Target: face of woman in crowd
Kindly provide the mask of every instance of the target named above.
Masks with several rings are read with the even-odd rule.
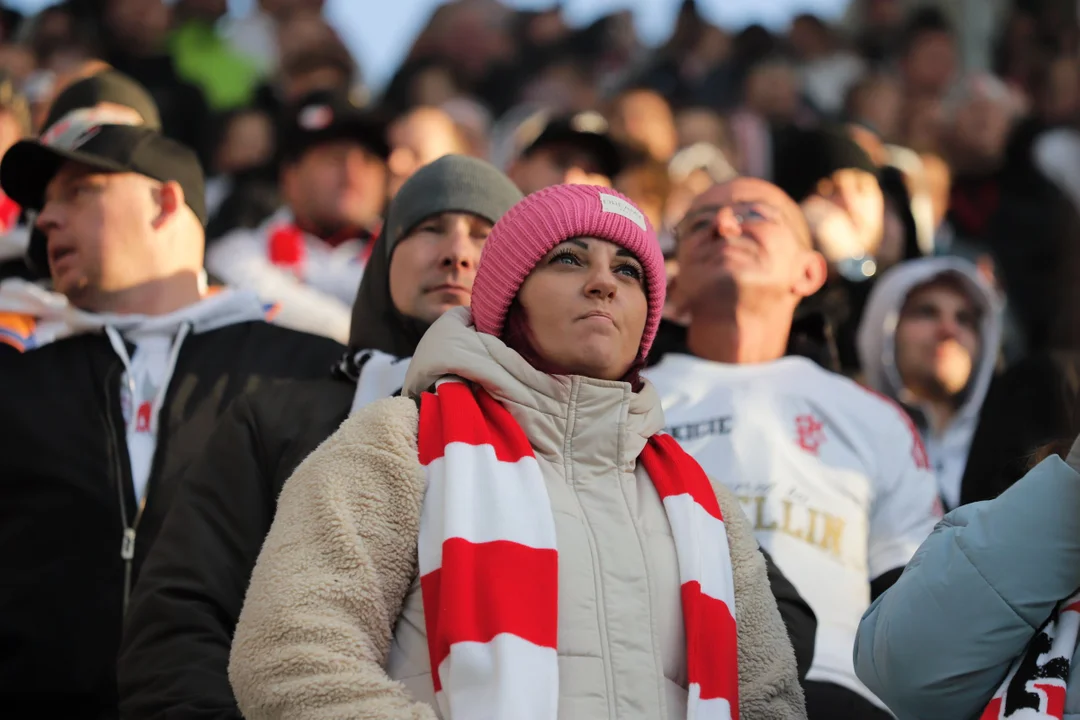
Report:
[[[536,351],[545,361],[567,373],[607,380],[618,380],[623,378],[637,357],[648,313],[643,266],[629,251],[611,242],[591,237],[569,239],[558,245],[544,257],[524,282],[517,298],[525,314]]]
[[[482,248],[493,225],[489,221],[467,213],[448,212],[430,217],[423,221],[395,246],[390,264],[389,281],[391,298],[397,310],[406,316],[432,323],[447,310],[453,307],[470,304],[472,288]]]

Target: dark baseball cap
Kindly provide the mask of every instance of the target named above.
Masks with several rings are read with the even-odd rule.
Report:
[[[309,94],[289,109],[285,120],[282,141],[282,153],[286,160],[295,160],[312,148],[326,143],[352,139],[385,161],[391,152],[386,138],[387,124],[381,116],[364,110],[354,103],[347,94],[333,91],[316,91]]]
[[[106,69],[72,83],[61,92],[54,99],[43,127],[46,130],[74,110],[106,104],[130,108],[141,118],[141,124],[147,127],[161,130],[161,120],[159,110],[149,91],[133,79],[118,71]]]
[[[192,150],[153,129],[132,123],[129,115],[123,112],[126,108],[84,107],[71,112],[54,124],[38,139],[19,141],[0,160],[0,185],[5,193],[23,207],[32,210],[40,210],[43,205],[45,188],[66,161],[75,161],[106,172],[132,172],[163,182],[176,181],[183,189],[186,203],[204,226],[207,219],[204,178],[200,163]]]
[[[53,99],[42,132],[47,133],[49,129],[71,113],[82,108],[107,107],[113,110],[113,115],[125,114],[129,123],[159,130],[161,126],[160,114],[156,104],[148,90],[127,75],[113,69],[104,69],[70,84]],[[25,259],[27,266],[33,271],[44,276],[48,275],[46,238],[40,230],[33,226]]]
[[[601,114],[594,111],[585,111],[570,115],[552,115],[546,111],[539,111],[519,125],[515,144],[520,148],[518,156],[525,157],[546,146],[559,143],[564,143],[583,148],[595,157],[603,174],[610,178],[617,176],[625,167],[627,158],[625,148],[612,137],[607,120]]]

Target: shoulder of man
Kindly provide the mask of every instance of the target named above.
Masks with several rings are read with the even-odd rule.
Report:
[[[376,401],[352,413],[341,425],[337,432],[326,441],[326,445],[349,445],[364,446],[402,458],[408,458],[418,463],[419,404],[413,398],[396,396]]]
[[[265,320],[253,320],[246,323],[230,325],[205,333],[207,337],[224,332],[220,341],[232,343],[240,338],[228,337],[230,328],[246,336],[241,340],[255,346],[256,350],[265,348],[282,368],[287,369],[292,366],[300,370],[313,362],[319,369],[317,377],[329,375],[331,369],[345,351],[344,346],[332,339],[319,335],[281,326]],[[300,376],[310,376],[308,372],[301,371]]]
[[[830,399],[830,408],[833,413],[846,415],[858,421],[858,426],[864,430],[871,439],[878,438],[890,447],[899,436],[911,435],[913,456],[919,468],[930,467],[919,431],[908,412],[895,400],[848,377],[821,367],[810,361],[801,364],[803,376],[799,382],[814,388],[814,392]]]
[[[348,381],[328,374],[324,377],[274,379],[261,385],[244,396],[243,402],[247,403],[250,412],[257,424],[263,427],[270,426],[282,428],[282,435],[290,438],[297,435],[318,434],[325,428],[327,436],[337,429],[349,414],[355,387]]]

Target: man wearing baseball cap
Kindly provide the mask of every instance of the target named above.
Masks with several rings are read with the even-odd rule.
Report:
[[[107,66],[101,67],[97,60],[85,67],[85,74],[73,79],[58,92],[41,112],[44,117],[39,130],[43,134],[74,111],[87,108],[107,109],[115,114],[124,116],[127,123],[161,130],[161,120],[157,106],[147,90],[133,79]],[[22,213],[19,228],[23,231],[24,241],[18,257],[9,264],[10,271],[0,270],[0,278],[16,275],[30,279],[48,278],[49,272],[45,235],[33,225],[33,218]]]
[[[388,171],[386,163],[389,153],[384,122],[354,105],[347,96],[327,91],[312,92],[290,110],[282,134],[283,163],[278,186],[286,205],[255,229],[238,229],[213,242],[207,250],[207,269],[229,285],[252,289],[265,299],[280,304],[279,324],[331,337],[344,343],[348,339],[352,304],[387,200]]]
[[[610,186],[625,165],[625,149],[611,137],[607,120],[597,112],[589,111],[567,116],[554,116],[543,110],[532,114],[518,126],[514,134],[513,142],[517,150],[506,172],[526,195],[552,185],[568,183]]]
[[[15,143],[0,163],[0,188],[18,204],[36,212],[54,292],[14,277],[0,284],[0,394],[6,403],[0,417],[0,529],[0,562],[11,581],[0,595],[0,697],[15,716],[48,709],[66,717],[115,717],[117,702],[115,663],[127,598],[176,491],[182,471],[201,453],[219,415],[234,397],[282,379],[320,377],[343,350],[337,343],[265,323],[269,310],[254,293],[228,289],[208,291],[203,266],[205,208],[203,176],[194,152],[149,127],[128,107],[99,103],[66,111],[37,140]]]

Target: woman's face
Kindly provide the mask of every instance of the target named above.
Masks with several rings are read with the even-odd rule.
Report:
[[[625,375],[637,357],[647,317],[648,307],[643,266],[630,252],[610,242],[590,237],[569,239],[558,245],[542,259],[522,285],[517,298],[524,311],[537,353],[547,362],[567,373],[607,380],[619,380]]]
[[[397,310],[406,316],[432,323],[450,308],[470,304],[472,287],[482,248],[492,227],[491,222],[467,213],[448,212],[430,217],[423,221],[395,246],[390,264],[389,281],[391,298]]]

